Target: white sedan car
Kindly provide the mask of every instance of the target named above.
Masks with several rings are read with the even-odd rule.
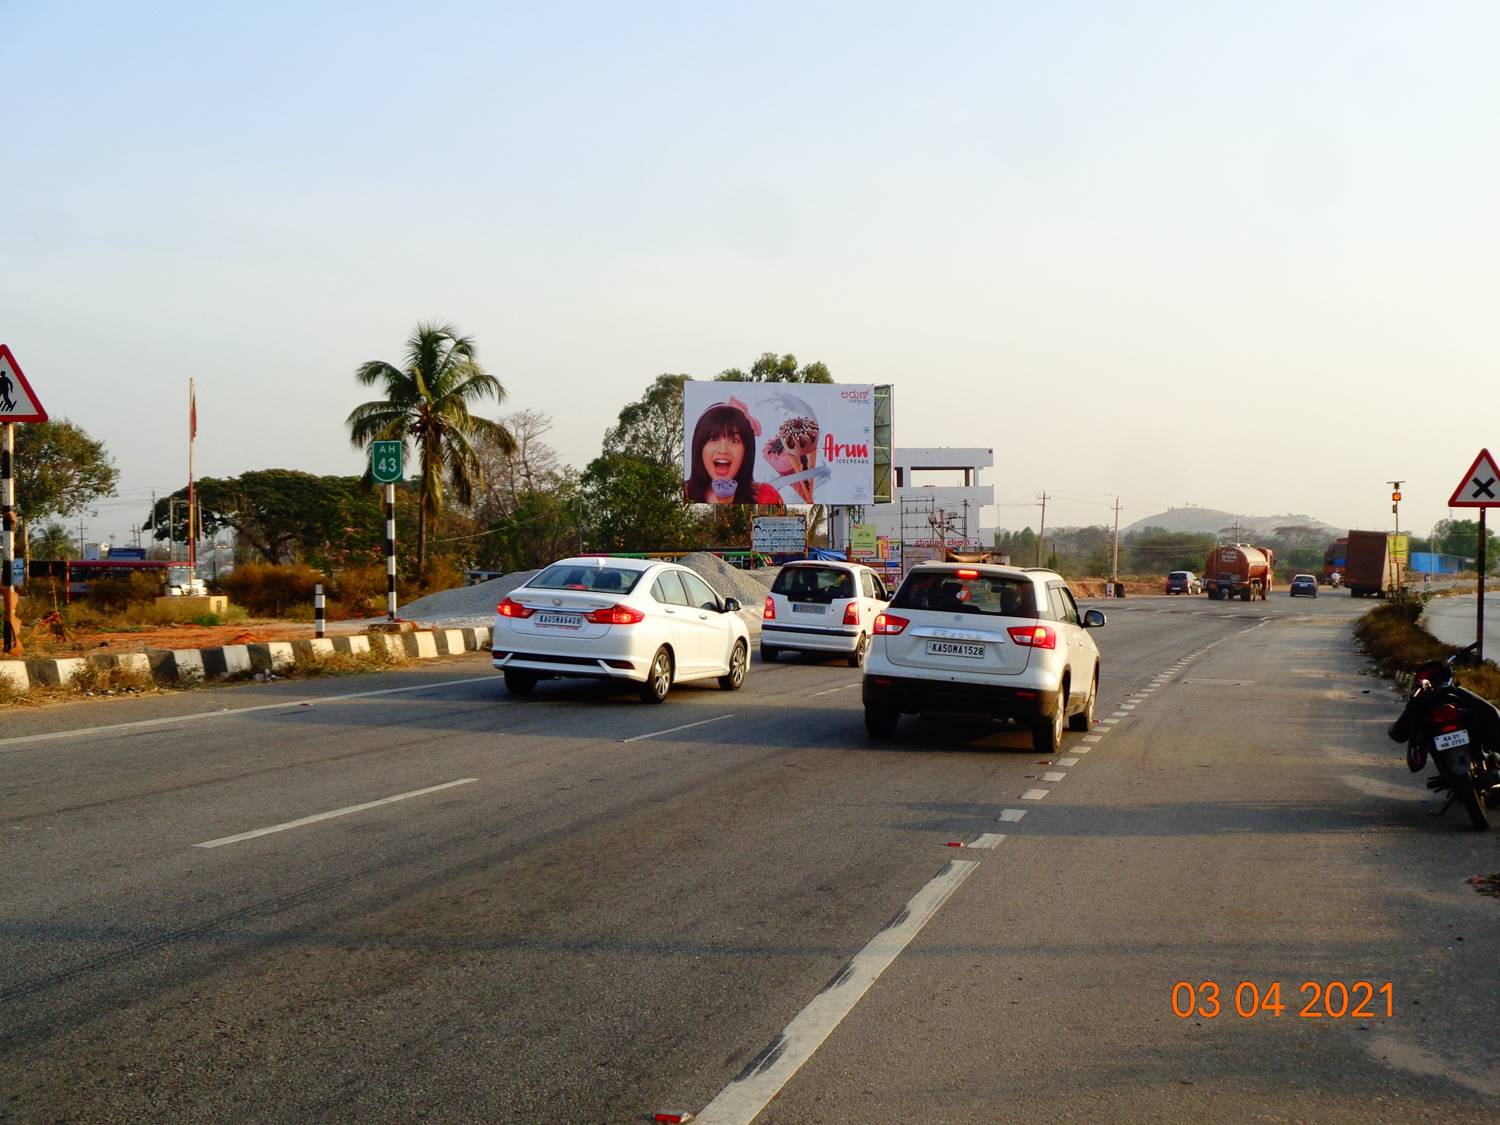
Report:
[[[551,564],[499,602],[492,634],[492,664],[504,672],[507,689],[518,696],[531,692],[539,679],[569,677],[625,680],[638,684],[641,698],[648,703],[662,703],[673,683],[714,678],[724,690],[736,690],[743,684],[749,661],[749,634],[736,599],[720,597],[696,572],[671,562],[595,556],[570,558]]]

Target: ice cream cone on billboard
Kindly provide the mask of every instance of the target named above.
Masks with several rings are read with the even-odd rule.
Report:
[[[815,466],[817,458],[817,441],[821,429],[814,417],[800,416],[788,419],[781,424],[778,435],[786,455],[797,472],[807,471]],[[799,495],[809,504],[813,503],[813,485],[810,479],[797,482],[794,487]]]

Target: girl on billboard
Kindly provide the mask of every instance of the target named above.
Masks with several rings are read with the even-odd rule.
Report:
[[[683,486],[687,501],[699,503],[784,504],[781,495],[774,487],[754,480],[756,427],[743,405],[733,400],[712,405],[700,416],[694,428],[690,449],[690,474]]]

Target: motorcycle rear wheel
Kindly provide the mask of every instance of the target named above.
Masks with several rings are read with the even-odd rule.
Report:
[[[1465,778],[1457,782],[1460,797],[1474,829],[1480,831],[1488,830],[1490,825],[1483,801],[1471,778]]]

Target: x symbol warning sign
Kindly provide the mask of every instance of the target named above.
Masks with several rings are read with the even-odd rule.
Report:
[[[1497,480],[1500,480],[1500,471],[1488,450],[1484,449],[1479,454],[1448,502],[1450,507],[1483,507],[1500,506],[1500,497],[1496,491]]]

